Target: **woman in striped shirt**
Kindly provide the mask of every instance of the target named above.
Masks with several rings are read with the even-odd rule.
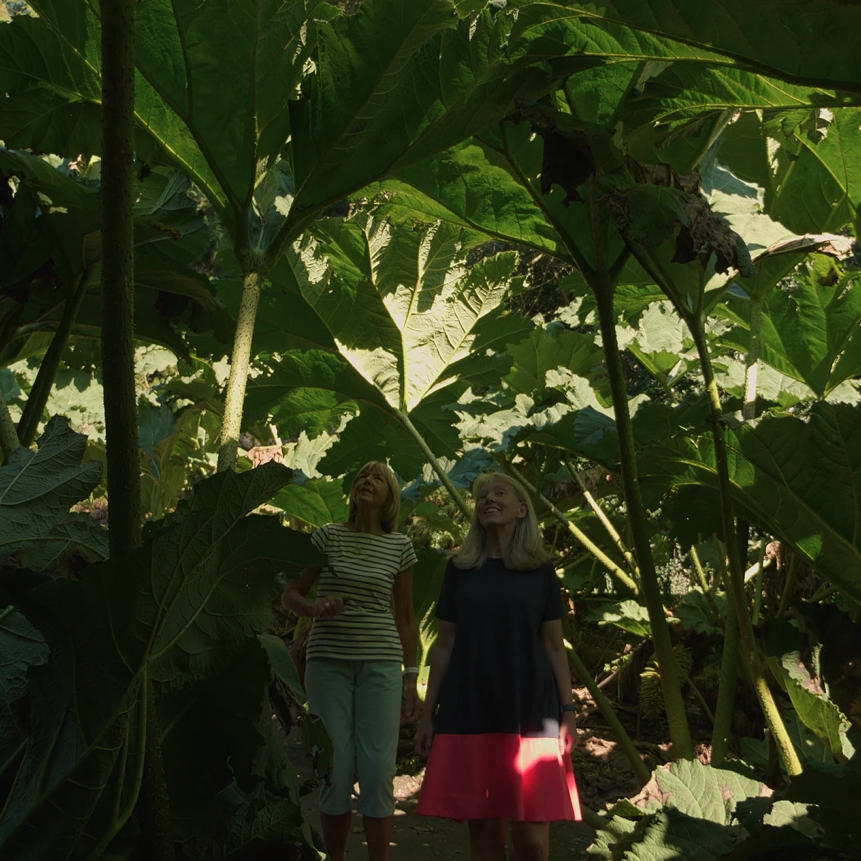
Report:
[[[333,743],[333,763],[321,794],[320,809],[325,848],[331,861],[343,861],[350,827],[354,770],[358,767],[360,794],[358,808],[362,814],[370,861],[388,860],[394,802],[393,785],[400,722],[416,720],[419,708],[416,661],[417,631],[412,602],[412,565],[417,560],[409,538],[395,531],[399,508],[399,489],[393,473],[385,463],[373,461],[361,468],[351,488],[347,523],[330,523],[313,532],[312,541],[326,555],[326,567],[310,566],[301,577],[288,582],[281,599],[284,606],[296,614],[316,617],[308,643],[305,681],[310,711],[320,716]],[[319,578],[316,601],[306,596]]]

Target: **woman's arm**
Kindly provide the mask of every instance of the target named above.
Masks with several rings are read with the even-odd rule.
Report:
[[[393,612],[395,624],[402,646],[404,668],[412,668],[416,666],[417,644],[417,627],[413,608],[412,587],[412,566],[395,577],[393,588]],[[402,718],[404,722],[413,722],[418,716],[420,706],[417,691],[417,673],[405,673],[403,681],[404,687]]]
[[[556,683],[560,706],[573,705],[573,700],[570,670],[564,643],[561,622],[559,619],[542,623],[541,630],[541,638],[552,667]],[[563,711],[560,718],[560,732],[559,736],[560,748],[567,753],[577,743],[576,720],[573,711]]]
[[[339,596],[318,597],[316,601],[310,601],[306,596],[321,573],[322,566],[308,566],[301,576],[288,581],[282,593],[281,600],[283,607],[298,616],[321,616],[325,618],[330,618],[344,611],[343,599]]]
[[[448,667],[456,636],[456,623],[440,620],[438,634],[436,639],[430,651],[430,673],[424,708],[415,741],[416,752],[425,758],[429,755],[433,737],[433,715],[439,700],[439,695]]]

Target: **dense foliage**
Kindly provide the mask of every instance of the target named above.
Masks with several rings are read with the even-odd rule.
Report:
[[[0,25],[0,248],[0,440],[6,460],[0,474],[2,698],[0,702],[0,851],[21,859],[127,857],[134,845],[148,702],[156,702],[176,842],[185,858],[215,859],[302,837],[295,778],[272,734],[266,691],[276,675],[302,699],[282,638],[265,635],[278,576],[313,560],[307,530],[345,515],[344,486],[362,461],[387,457],[404,483],[403,526],[422,549],[414,591],[426,649],[444,550],[458,543],[470,511],[463,488],[490,464],[520,476],[532,490],[573,607],[568,635],[572,667],[613,729],[645,789],[591,822],[602,829],[592,851],[601,858],[744,858],[773,847],[839,852],[858,845],[857,820],[847,805],[860,789],[857,613],[861,604],[861,450],[856,443],[861,362],[861,274],[856,239],[861,208],[861,76],[844,36],[861,26],[855,4],[721,1],[704,16],[694,4],[664,0],[606,3],[367,0],[339,5],[315,0],[148,0],[137,5],[134,304],[144,545],[122,560],[108,559],[105,531],[89,513],[104,512],[105,423],[100,368],[101,181],[99,5],[88,0],[36,0]],[[651,774],[586,663],[634,679],[641,718],[662,714],[677,763]],[[754,700],[759,732],[744,731],[736,706]],[[611,662],[586,632],[618,632]],[[710,766],[697,763],[695,744],[709,740]]]

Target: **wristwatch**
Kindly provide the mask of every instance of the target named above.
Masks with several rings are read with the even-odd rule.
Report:
[[[576,713],[577,707],[573,704],[561,704],[560,707],[560,714],[564,714],[566,712]]]

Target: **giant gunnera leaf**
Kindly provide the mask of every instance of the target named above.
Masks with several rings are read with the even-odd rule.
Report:
[[[143,705],[148,684],[176,698],[238,661],[252,637],[270,624],[269,604],[280,572],[320,561],[307,535],[282,528],[277,517],[251,514],[290,480],[291,471],[273,463],[238,475],[228,470],[198,484],[192,499],[182,501],[174,513],[147,529],[144,544],[121,559],[96,563],[83,571],[79,581],[60,579],[37,586],[16,600],[22,613],[44,639],[51,653],[48,663],[30,667],[24,748],[0,788],[0,857],[21,861],[97,857],[130,816],[140,785],[145,734]],[[222,775],[225,789],[233,782],[227,761],[214,750],[209,768]],[[258,709],[261,694],[256,688],[249,693]],[[257,675],[262,685],[268,684],[269,670]],[[257,645],[251,657],[265,661]],[[246,708],[235,702],[232,713]],[[253,756],[246,744],[245,762]]]
[[[342,403],[353,400],[359,407],[359,417],[351,420],[324,462],[331,475],[346,471],[358,457],[391,456],[394,468],[406,475],[417,475],[426,459],[417,445],[409,425],[414,426],[436,456],[456,457],[462,443],[454,426],[457,418],[450,406],[468,387],[496,383],[511,367],[504,355],[506,345],[531,329],[530,322],[503,314],[502,305],[510,288],[516,256],[508,252],[468,265],[469,233],[441,222],[410,229],[362,215],[351,220],[318,221],[289,255],[296,287],[329,331],[339,353],[283,357],[279,366],[272,365],[249,385],[249,401],[255,408],[273,404],[301,386],[334,391]]]
[[[749,520],[791,546],[793,550],[855,602],[861,604],[861,533],[856,514],[861,504],[861,452],[856,442],[861,422],[861,410],[846,405],[816,402],[806,420],[791,416],[765,417],[756,427],[745,426],[725,432],[734,502]],[[679,485],[701,485],[715,490],[717,486],[712,438],[707,433],[695,439],[680,437],[642,452],[639,462],[646,495],[656,502],[662,491]]]
[[[595,843],[588,850],[590,856],[612,861],[711,861],[760,857],[772,846],[811,846],[810,834],[819,834],[816,824],[807,821],[807,806],[774,799],[772,790],[761,782],[736,772],[701,764],[696,760],[684,760],[656,768],[650,781],[636,797],[617,803],[611,810],[610,829],[598,833]]]
[[[80,465],[87,441],[86,436],[72,431],[67,418],[55,416],[47,425],[36,452],[24,447],[17,449],[0,472],[0,555],[15,566],[41,572],[55,570],[76,557],[85,564],[107,557],[107,531],[87,514],[70,514],[71,506],[87,497],[100,480],[102,468],[97,462]]]

